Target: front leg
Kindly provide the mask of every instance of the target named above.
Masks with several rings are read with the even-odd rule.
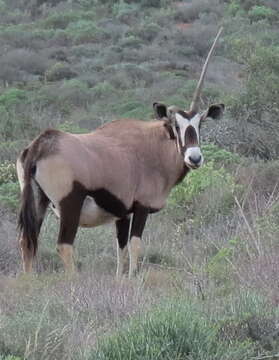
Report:
[[[142,252],[142,248],[141,239],[142,235],[146,222],[149,211],[148,208],[144,207],[137,203],[134,207],[131,230],[130,239],[128,243],[128,249],[130,261],[129,270],[129,279],[136,274],[138,267],[138,259]]]
[[[129,232],[130,225],[130,221],[131,221],[129,217],[126,217],[116,221],[117,243],[117,267],[116,276],[117,278],[121,278],[124,274],[126,270],[128,263],[128,250],[127,248]]]

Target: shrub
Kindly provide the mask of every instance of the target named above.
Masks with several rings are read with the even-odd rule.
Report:
[[[137,4],[128,4],[122,1],[118,1],[120,2],[114,4],[112,8],[112,11],[114,15],[115,15],[117,19],[126,24],[131,25],[136,22],[135,21],[139,13],[139,8]]]
[[[177,9],[174,15],[174,19],[177,21],[186,23],[190,23],[194,22],[194,20],[198,19],[201,13],[206,13],[208,17],[208,14],[216,9],[220,8],[220,4],[219,1],[200,0],[196,0],[188,3],[185,2],[180,5]]]
[[[73,122],[67,121],[63,122],[65,123],[60,124],[57,128],[62,131],[78,134],[88,133],[88,129],[86,129],[79,127],[79,125]]]
[[[59,102],[64,103],[64,106],[68,105],[70,107],[85,107],[85,108],[91,103],[92,99],[92,93],[88,88],[87,84],[86,83],[79,80],[73,79],[68,81],[67,81],[62,84],[59,89]]]
[[[215,162],[213,163],[219,166],[227,166],[233,164],[239,164],[241,160],[241,159],[238,155],[226,150],[219,147],[213,144],[206,144],[202,146],[202,152],[204,157],[206,161]]]
[[[111,84],[116,88],[127,89],[131,89],[133,86],[138,88],[151,86],[154,80],[154,74],[143,66],[139,66],[135,64],[131,63],[125,63],[117,65],[111,67],[112,73],[113,71],[113,76],[111,80]]]
[[[61,80],[66,79],[71,79],[77,76],[77,73],[73,71],[69,65],[62,63],[56,63],[56,64],[52,66],[49,70],[46,71],[45,76],[46,80],[52,82]]]
[[[112,111],[115,113],[119,116],[125,118],[134,118],[145,119],[150,112],[150,109],[146,108],[140,101],[132,100],[130,101],[118,103],[112,106]]]
[[[13,84],[13,82],[18,81],[22,81],[23,79],[23,74],[14,67],[14,66],[7,63],[1,61],[0,65],[0,78],[3,82],[4,87],[5,86]]]
[[[41,49],[45,47],[45,41],[49,40],[54,36],[55,32],[54,30],[38,29],[33,30],[29,31],[19,26],[10,26],[1,33],[1,38],[7,42],[11,46],[15,48],[37,49]]]
[[[68,25],[72,22],[76,21],[80,16],[79,12],[74,11],[71,11],[62,13],[61,12],[55,13],[52,14],[42,21],[41,25],[45,28],[50,29],[66,29]]]
[[[142,7],[151,7],[160,8],[162,5],[163,1],[161,0],[140,0],[140,3]]]
[[[205,315],[203,315],[199,309],[187,300],[174,301],[166,304],[156,308],[139,318],[131,320],[129,324],[116,334],[111,336],[104,340],[99,342],[98,350],[90,355],[88,360],[103,360],[107,359],[112,360],[119,360],[132,358],[137,359],[159,360],[172,359],[176,360],[189,358],[198,360],[205,359],[209,360],[218,359],[246,359],[249,354],[252,354],[252,349],[249,343],[245,343],[235,342],[227,343],[218,338],[217,328],[212,325]]]
[[[10,141],[12,140],[4,141],[3,142],[3,138],[0,143],[0,163],[6,161],[14,163],[18,155],[24,147],[24,146],[28,145],[26,140],[18,140]]]
[[[2,163],[0,163],[0,185],[10,182],[15,182],[17,178],[16,175],[16,169],[15,164],[10,162],[11,161],[5,161]]]
[[[239,62],[245,65],[245,71],[243,74],[245,78],[245,88],[231,99],[230,110],[232,116],[236,119],[237,131],[239,135],[238,140],[244,148],[240,150],[247,155],[257,156],[264,159],[274,159],[278,157],[279,146],[277,146],[278,130],[276,119],[279,95],[279,79],[278,75],[279,53],[278,48],[263,45],[259,40],[252,37],[234,39],[231,44],[232,56]]]
[[[133,30],[134,35],[137,36],[145,41],[149,42],[153,41],[162,29],[160,26],[155,23],[143,23],[137,30],[136,28],[134,32]]]
[[[94,22],[87,20],[80,20],[76,22],[74,22],[69,24],[66,29],[66,33],[73,39],[74,44],[79,45],[79,44],[95,42],[101,41],[103,39],[108,35],[100,28],[94,24]]]
[[[4,106],[7,110],[16,105],[26,102],[27,98],[27,93],[23,90],[15,88],[10,88],[0,95],[0,105]]]
[[[276,19],[277,15],[276,11],[269,8],[265,6],[254,6],[249,10],[248,15],[251,21],[257,21],[266,19],[270,21]]]
[[[232,286],[232,280],[233,272],[230,263],[232,260],[234,250],[233,247],[228,246],[230,247],[224,247],[218,250],[217,254],[212,257],[209,261],[206,267],[206,269],[209,275],[216,283],[218,285]]]
[[[2,0],[0,2],[0,11],[3,12],[6,10],[6,5],[4,1]]]
[[[185,45],[192,48],[195,50],[195,54],[192,54],[192,56],[196,54],[202,57],[206,56],[211,45],[212,41],[216,35],[217,29],[216,25],[205,25],[197,23],[194,23],[186,32],[182,32],[178,30],[174,35],[174,40],[176,45],[180,47],[182,43],[184,48]]]
[[[127,37],[124,37],[119,43],[120,46],[125,47],[134,48],[138,48],[141,44],[142,46],[142,40],[138,37],[131,35]]]
[[[109,82],[105,81],[103,83],[99,83],[99,84],[95,86],[91,89],[93,94],[94,98],[99,99],[104,99],[110,96],[115,93],[116,90]]]
[[[198,171],[191,171],[186,177],[182,183],[177,186],[172,190],[171,195],[169,199],[170,204],[177,204],[186,203],[193,200],[196,197],[200,195],[211,187],[221,188],[224,186],[228,186],[233,194],[235,186],[234,179],[232,175],[227,172],[224,168],[216,169],[214,167],[214,162],[210,162],[200,168]]]
[[[54,35],[49,41],[49,43],[53,46],[60,46],[69,47],[72,45],[73,41],[71,34],[70,34],[65,30],[60,29],[56,31]]]
[[[19,199],[20,191],[19,184],[16,182],[8,182],[1,185],[0,186],[0,203],[5,206],[9,207],[10,209],[14,211],[18,208],[19,204]]]
[[[8,52],[1,57],[1,64],[8,64],[16,69],[16,71],[21,71],[19,70],[25,71],[30,74],[43,74],[46,69],[47,69],[48,63],[47,59],[43,56],[33,51],[28,50],[24,49],[15,49]]]
[[[14,88],[8,89],[0,95],[0,115],[1,119],[0,126],[0,138],[5,141],[10,140],[18,139],[20,133],[21,135],[24,131],[30,127],[30,119],[24,111],[29,101],[28,96],[28,92],[26,91]],[[19,118],[18,113],[22,113]]]

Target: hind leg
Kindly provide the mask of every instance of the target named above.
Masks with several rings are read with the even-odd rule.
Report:
[[[77,186],[74,186],[72,191],[60,202],[60,228],[59,232],[57,250],[62,260],[64,265],[65,271],[71,273],[75,271],[74,257],[73,250],[73,245],[79,224],[80,213],[85,196],[85,194],[83,190]]]
[[[61,214],[60,223],[60,227],[58,239],[57,250],[60,257],[62,259],[65,271],[70,273],[75,272],[74,256],[73,251],[73,245],[75,237],[77,232],[79,220],[79,216],[73,217],[70,213],[71,209],[69,209],[67,213]]]
[[[21,255],[23,264],[23,270],[26,274],[27,273],[32,271],[33,257],[34,252],[33,249],[29,249],[28,246],[26,239],[22,236],[21,236],[19,240],[20,247],[21,251]]]
[[[26,272],[31,272],[32,270],[33,254],[34,250],[29,248],[28,246],[27,239],[26,239],[22,236],[20,236],[19,243],[21,251],[21,255],[23,264],[23,271]],[[23,165],[21,160],[22,154],[21,157],[17,159],[16,166],[17,170],[17,174],[20,186],[21,191],[23,191],[24,185],[24,170]]]

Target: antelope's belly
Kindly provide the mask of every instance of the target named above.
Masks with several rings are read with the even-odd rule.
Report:
[[[87,196],[84,201],[81,212],[80,216],[79,225],[83,227],[93,227],[107,223],[116,220],[116,217],[109,213],[105,211],[96,204],[95,200],[91,197]]]
[[[94,227],[110,222],[115,221],[117,218],[111,214],[105,211],[97,205],[95,201],[92,197],[88,196],[85,197],[81,211],[79,222],[79,226],[84,227]],[[59,218],[60,218],[60,212],[58,208],[52,206],[52,209]],[[71,211],[70,208],[69,211]]]

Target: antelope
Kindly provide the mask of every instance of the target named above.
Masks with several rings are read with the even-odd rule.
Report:
[[[78,227],[95,227],[111,221],[115,221],[117,238],[117,277],[123,277],[127,265],[130,278],[138,271],[138,259],[141,252],[141,238],[148,215],[157,212],[165,206],[166,200],[172,188],[182,180],[190,170],[198,169],[204,163],[200,145],[200,125],[208,117],[216,119],[223,115],[224,104],[213,104],[204,111],[199,111],[199,99],[209,61],[222,30],[220,28],[206,59],[188,112],[177,107],[155,102],[153,106],[156,119],[147,122],[133,119],[122,119],[110,122],[87,134],[74,134],[51,129],[44,131],[24,149],[17,160],[17,172],[21,190],[21,204],[18,222],[20,233],[19,239],[23,263],[24,272],[31,272],[33,259],[36,254],[40,229],[49,203],[60,221],[57,249],[64,265],[65,271],[73,272],[75,268],[73,257],[73,245]]]

